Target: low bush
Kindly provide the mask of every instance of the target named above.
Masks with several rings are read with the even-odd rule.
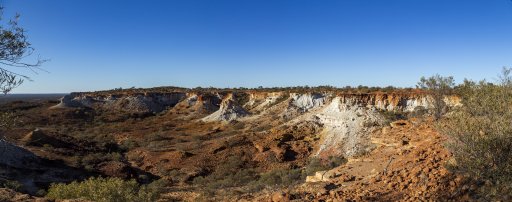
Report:
[[[504,71],[503,79],[501,83],[495,84],[484,81],[479,82],[465,81],[458,89],[458,94],[461,96],[462,106],[454,110],[444,119],[439,124],[442,132],[452,137],[452,141],[448,146],[454,156],[454,163],[447,165],[452,171],[465,174],[469,176],[477,182],[486,186],[480,186],[479,196],[484,198],[484,201],[509,200],[512,195],[512,156],[510,155],[512,151],[512,79],[509,75],[511,69]]]
[[[23,187],[23,184],[15,180],[8,180],[0,179],[0,187],[2,187],[14,190],[15,191],[22,191]]]
[[[307,176],[309,176],[313,175],[317,172],[320,171],[329,170],[339,166],[346,163],[347,161],[344,157],[331,156],[325,160],[322,160],[318,158],[312,158],[306,166],[304,171]]]
[[[243,186],[256,179],[257,179],[257,173],[252,169],[244,168],[244,162],[238,158],[233,156],[229,158],[218,167],[209,175],[204,177],[202,176],[194,178],[193,183],[200,185],[206,185],[208,189],[213,189],[233,187]]]
[[[433,108],[433,115],[436,120],[440,119],[448,110],[448,106],[445,102],[445,97],[452,94],[455,85],[453,76],[445,77],[441,76],[437,74],[427,78],[422,76],[416,87],[422,89],[427,90],[432,100]]]
[[[139,147],[139,145],[136,141],[132,140],[128,139],[130,140],[126,140],[121,143],[120,148],[121,150],[125,151],[129,151],[138,147]]]
[[[274,106],[286,100],[290,97],[288,93],[284,93],[284,94],[280,96],[275,100],[277,101],[275,101],[268,106],[269,108]]]
[[[291,185],[296,184],[304,180],[305,176],[301,169],[280,169],[276,170],[261,174],[259,178],[249,184],[249,190],[252,192],[258,191],[267,187],[274,187],[287,186]]]
[[[245,128],[245,123],[243,122],[238,122],[234,124],[233,123],[233,128],[236,130],[241,130]]]
[[[116,152],[112,152],[114,153],[95,153],[89,154],[85,156],[80,159],[80,165],[85,168],[89,170],[91,170],[97,165],[103,162],[108,161],[120,161],[124,158],[123,157],[122,155]]]
[[[56,200],[73,199],[78,199],[102,202],[133,201],[133,202],[156,201],[165,185],[164,181],[159,180],[147,185],[140,185],[134,180],[125,181],[118,178],[103,178],[99,177],[97,178],[93,177],[89,179],[81,182],[73,182],[69,184],[52,184],[48,190],[47,198]]]
[[[391,111],[383,110],[379,110],[380,115],[382,115],[383,116],[386,123],[387,124],[388,124],[395,121],[399,120],[403,120],[407,119],[407,114],[403,112],[397,111]]]
[[[209,175],[194,178],[193,184],[204,186],[206,193],[213,193],[215,190],[223,188],[238,187],[246,186],[247,190],[251,192],[259,191],[265,188],[270,188],[294,185],[304,181],[306,176],[315,174],[315,172],[334,168],[342,164],[346,163],[346,159],[339,157],[329,157],[328,159],[322,160],[318,158],[312,158],[308,164],[304,168],[284,169],[278,169],[263,173],[257,174],[254,169],[248,168],[244,168],[243,161],[235,157],[231,157],[220,165],[216,170]]]

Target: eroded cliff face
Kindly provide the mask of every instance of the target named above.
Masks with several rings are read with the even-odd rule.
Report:
[[[181,102],[186,102],[186,106],[204,107],[210,111],[213,109],[220,109],[222,100],[230,100],[235,101],[237,106],[252,112],[257,111],[262,111],[279,101],[288,101],[290,106],[305,111],[324,106],[335,98],[339,98],[340,102],[364,107],[369,109],[374,108],[379,110],[392,111],[401,111],[410,112],[415,110],[419,107],[428,109],[433,107],[431,99],[426,94],[405,93],[379,93],[357,94],[339,94],[328,92],[294,93],[279,92],[236,92],[237,95],[242,94],[249,99],[242,103],[233,97],[234,93],[224,92],[183,92],[161,93],[118,94],[78,93],[72,93],[63,97],[60,103],[53,108],[68,107],[77,107],[106,108],[114,110],[138,112],[161,112],[167,108],[171,108]],[[452,106],[456,105],[460,102],[456,96],[445,98],[445,102]]]
[[[211,121],[230,121],[237,120],[250,115],[250,113],[242,107],[234,97],[233,94],[229,94],[223,99],[219,109],[213,113],[201,119],[201,120],[206,122]]]
[[[120,95],[112,94],[102,94],[98,95],[86,93],[72,93],[63,97],[58,105],[53,108],[80,107],[99,108],[109,110],[116,110],[122,112],[145,113],[155,113],[163,111],[168,107],[174,106],[179,102],[186,98],[187,98],[186,93],[177,92],[175,93],[168,93],[164,94],[156,93],[132,94],[128,95],[124,94]]]
[[[306,123],[310,123],[320,131],[318,143],[315,147],[313,154],[320,157],[336,155],[352,156],[367,152],[370,132],[381,127],[384,121],[381,111],[412,112],[418,110],[429,109],[433,107],[432,100],[428,95],[421,93],[383,93],[353,94],[330,92],[309,92],[303,93],[291,92],[268,92],[238,91],[236,92],[180,92],[164,93],[120,94],[74,93],[61,98],[61,103],[52,108],[60,108],[87,107],[96,109],[134,113],[158,113],[168,111],[179,114],[191,121],[229,123],[234,121],[251,123],[260,122],[264,124],[279,120],[282,125],[286,125],[291,127]],[[459,105],[458,97],[446,97],[445,102],[450,106]]]

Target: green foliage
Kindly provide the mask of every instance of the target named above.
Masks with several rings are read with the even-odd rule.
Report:
[[[437,121],[447,110],[447,106],[444,100],[445,96],[450,95],[452,92],[454,85],[455,87],[454,78],[451,76],[447,77],[443,77],[437,74],[428,78],[422,77],[421,78],[416,87],[429,91],[430,95],[433,100],[434,110],[434,116]]]
[[[346,159],[342,157],[331,156],[326,160],[322,161],[321,159],[317,158],[311,158],[309,162],[306,166],[304,171],[307,176],[309,176],[313,175],[318,171],[329,170],[346,163]]]
[[[233,94],[234,98],[238,104],[242,106],[247,103],[250,99],[250,98],[249,94],[245,93],[235,93]]]
[[[218,167],[209,175],[203,178],[202,176],[194,178],[193,183],[195,184],[206,185],[210,189],[214,189],[232,187],[242,186],[256,179],[257,179],[257,174],[251,169],[244,169],[244,162],[238,158],[233,156],[229,158]]]
[[[36,196],[44,197],[46,194],[47,196],[47,194],[46,190],[42,189],[41,189],[36,192]]]
[[[480,192],[481,196],[488,197],[492,200],[500,199],[500,197],[510,197],[512,192],[512,104],[512,85],[510,73],[510,69],[504,69],[498,84],[489,83],[485,81],[475,82],[466,80],[457,90],[462,99],[462,106],[456,109],[439,124],[441,131],[453,138],[453,140],[448,146],[454,156],[455,162],[448,166],[454,171],[464,173],[472,177],[477,181],[485,182]]]
[[[342,157],[336,156],[330,156],[327,161],[326,166],[330,169],[332,169],[339,166],[344,164],[347,163],[347,159]]]
[[[22,191],[24,185],[19,182],[14,180],[1,180],[0,183],[1,187],[3,187],[14,190],[15,191]]]
[[[323,160],[316,158],[312,158],[305,168],[285,169],[278,169],[263,173],[257,174],[252,168],[244,168],[244,162],[236,157],[231,157],[220,165],[216,170],[209,175],[194,178],[193,184],[202,186],[208,194],[222,188],[239,187],[246,186],[248,191],[258,191],[265,188],[289,186],[299,183],[305,180],[306,176],[311,175],[318,171],[327,170],[334,168],[342,164],[346,163],[346,159],[341,157],[330,157],[327,159]]]
[[[281,103],[289,98],[291,96],[288,94],[284,94],[280,96],[276,99],[276,101],[270,104],[269,107],[269,108],[274,106],[280,103]]]
[[[139,147],[139,145],[136,141],[129,139],[130,140],[126,140],[121,143],[120,148],[121,150],[125,151],[129,151],[138,147]]]
[[[246,124],[243,122],[238,122],[234,124],[233,123],[233,128],[236,130],[240,130],[244,129]]]
[[[80,165],[85,168],[89,170],[93,170],[95,166],[103,162],[110,161],[120,161],[124,158],[123,157],[122,155],[116,152],[112,152],[114,153],[95,153],[89,154],[83,157],[80,161]]]
[[[32,64],[22,61],[32,54],[34,49],[28,41],[25,30],[18,25],[19,14],[13,19],[9,20],[8,23],[4,23],[0,22],[0,91],[5,94],[9,93],[13,89],[21,85],[25,79],[29,79],[28,77],[9,70],[15,68],[25,68],[33,71],[38,70],[40,65],[45,61],[39,60],[35,63]],[[0,15],[4,9],[0,6]],[[0,16],[0,20],[2,20],[2,16]]]
[[[302,173],[300,169],[292,169],[288,170],[274,170],[270,172],[262,174],[259,179],[258,182],[268,185],[288,185],[303,179],[303,177]]]
[[[292,185],[297,184],[305,180],[306,176],[314,175],[318,171],[330,170],[343,164],[347,162],[345,158],[332,156],[327,159],[322,161],[321,159],[317,158],[312,158],[309,162],[304,169],[281,169],[273,170],[269,172],[261,174],[257,181],[250,183],[250,189],[253,191],[257,191],[262,189],[266,187],[277,187],[288,186]]]
[[[406,113],[405,112],[397,111],[379,110],[378,112],[382,115],[387,123],[388,124],[394,121],[407,119]]]
[[[73,182],[69,184],[52,184],[49,189],[46,198],[58,200],[69,199],[81,199],[102,202],[133,201],[133,202],[156,201],[165,185],[165,181],[158,180],[148,185],[140,185],[134,180],[125,181],[118,178],[104,178],[100,177],[96,178],[92,177],[82,182]]]
[[[0,129],[7,129],[15,126],[18,121],[18,118],[14,113],[10,112],[0,112]]]
[[[287,186],[295,184],[304,180],[305,176],[301,169],[276,169],[278,170],[273,170],[269,172],[261,174],[259,178],[249,184],[250,191],[258,191],[267,187],[274,187]]]

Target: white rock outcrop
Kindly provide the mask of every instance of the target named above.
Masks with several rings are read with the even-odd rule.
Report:
[[[240,119],[249,115],[250,115],[250,113],[240,106],[238,104],[233,98],[234,97],[230,94],[230,95],[226,96],[222,102],[219,109],[213,113],[201,119],[201,120],[205,122],[218,121],[227,121],[227,122]]]
[[[327,95],[325,94],[317,93],[313,93],[299,94],[293,93],[289,96],[293,99],[292,100],[291,104],[300,109],[304,111],[315,108],[319,107],[325,104]]]
[[[75,99],[76,97],[72,94],[68,95],[66,95],[60,99],[60,103],[56,105],[51,107],[52,108],[69,108],[84,107],[84,104],[79,100]]]
[[[341,102],[340,97],[336,97],[319,113],[314,115],[314,118],[324,126],[320,144],[317,155],[321,155],[324,153],[331,155],[338,155],[351,156],[356,155],[364,150],[364,146],[370,130],[375,126],[379,125],[382,121],[380,114],[374,109],[369,109],[364,106],[352,102],[345,103]]]
[[[139,113],[156,113],[162,111],[167,107],[175,105],[187,96],[183,93],[150,94],[148,95],[143,94],[129,95],[113,95],[93,97],[91,96],[78,93],[72,93],[61,98],[61,102],[51,108],[75,108],[79,107],[102,108],[106,110],[112,110],[125,111]]]

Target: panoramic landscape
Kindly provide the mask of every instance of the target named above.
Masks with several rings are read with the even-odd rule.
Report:
[[[97,201],[101,202],[134,201],[261,201],[276,202],[301,201],[512,201],[512,67],[512,39],[512,2],[507,0],[450,2],[433,0],[359,1],[153,1],[10,1],[1,1],[0,44],[0,201]]]

